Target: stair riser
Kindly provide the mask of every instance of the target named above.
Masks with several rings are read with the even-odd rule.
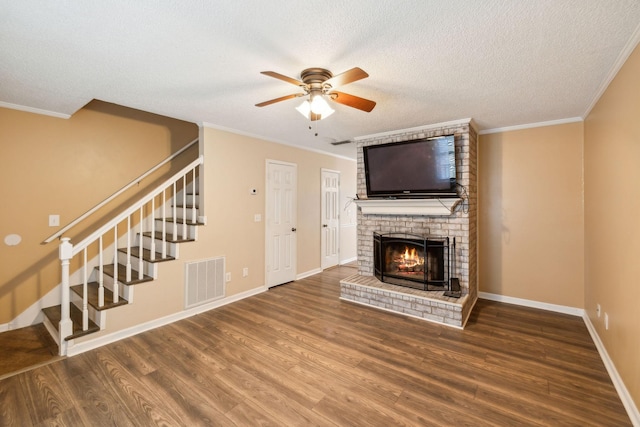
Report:
[[[133,299],[133,291],[135,286],[130,286],[119,282],[118,284],[119,296],[121,296],[131,304]],[[111,276],[105,275],[104,276],[103,286],[113,292],[114,286],[114,280]]]
[[[198,226],[192,225],[187,225],[187,237],[191,239],[197,239],[197,232]],[[174,223],[166,223],[166,226],[165,230],[169,238],[173,238],[173,231]],[[181,236],[183,235],[183,224],[179,221],[182,221],[179,219],[176,225],[178,235]],[[155,227],[155,231],[162,232],[162,226],[163,220],[156,220]]]
[[[198,205],[198,196],[194,196],[193,194],[187,194],[186,197],[186,204],[189,206],[193,206],[195,202],[196,209]],[[182,193],[179,193],[178,198],[175,199],[175,204],[179,206],[182,206],[183,202]]]
[[[88,318],[99,326],[102,331],[106,326],[106,311],[101,311],[97,310],[93,307],[91,305],[87,305],[88,313]],[[83,309],[83,302],[81,296],[74,292],[71,292],[71,301],[81,312]]]
[[[143,260],[142,264],[143,266],[143,274],[156,278],[157,278],[157,265],[153,263],[147,262]],[[131,267],[131,278],[138,278],[139,264],[139,258],[132,255],[130,259]],[[123,252],[118,252],[118,263],[123,266],[126,266],[127,262],[127,254]]]
[[[178,244],[169,242],[164,242],[167,246],[167,255],[171,256],[177,259],[178,257]],[[145,249],[151,249],[151,242],[152,238],[147,236],[143,236],[142,240],[142,244]],[[155,249],[157,252],[161,252],[162,244],[162,240],[158,239],[152,239],[155,240]]]
[[[48,320],[47,316],[43,316],[43,324],[47,330],[58,346],[60,346],[60,339],[58,329],[59,325],[53,325],[49,319]]]
[[[180,220],[186,217],[187,220],[193,220],[193,214],[192,209],[188,209],[187,208],[186,213],[184,209],[178,207],[176,210],[175,215]],[[167,211],[167,216],[170,217],[174,217],[173,212],[173,210],[169,210],[171,211]],[[199,209],[196,209],[196,213],[195,217],[196,221],[200,214]]]

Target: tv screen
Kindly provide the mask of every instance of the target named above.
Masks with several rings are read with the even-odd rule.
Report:
[[[367,195],[369,197],[451,197],[456,196],[456,171],[454,135],[395,143],[367,146],[363,148]]]

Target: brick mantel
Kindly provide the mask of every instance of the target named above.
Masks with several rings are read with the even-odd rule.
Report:
[[[375,294],[385,295],[370,290],[374,282],[373,233],[408,233],[436,237],[456,238],[455,269],[452,277],[458,277],[464,296],[458,301],[453,301],[433,292],[425,296],[423,301],[432,300],[434,304],[414,303],[426,309],[421,316],[419,310],[411,309],[411,315],[459,327],[463,327],[477,298],[478,289],[476,255],[477,183],[476,168],[477,133],[471,118],[459,121],[364,137],[357,140],[357,158],[358,214],[358,276],[366,277],[367,290],[354,291],[352,286],[361,287],[363,282],[356,277],[345,283],[341,298],[389,309],[370,299]],[[448,135],[455,135],[457,182],[467,191],[460,198],[444,199],[412,199],[380,200],[366,199],[366,186],[363,159],[363,147],[373,145]],[[450,316],[442,313],[449,309],[457,313]],[[368,296],[360,301],[356,301],[357,294]],[[433,307],[437,307],[438,315],[433,315]]]

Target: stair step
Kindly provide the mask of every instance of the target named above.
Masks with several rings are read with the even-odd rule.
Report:
[[[173,231],[167,231],[165,239],[166,242],[173,243],[188,242],[192,242],[196,240],[193,238],[184,237],[179,234],[176,235],[176,238],[173,237]],[[163,236],[161,231],[156,231],[153,237],[158,240],[162,240]],[[145,232],[142,236],[148,237],[152,237],[151,232]]]
[[[87,303],[99,311],[124,305],[125,305],[129,302],[120,296],[118,302],[113,302],[113,292],[105,287],[104,292],[104,304],[101,308],[99,305],[98,296],[99,283],[95,282],[87,283]],[[77,285],[70,288],[82,298],[83,296],[83,285]]]
[[[138,279],[138,272],[133,270],[131,275],[132,279],[131,281],[126,281],[126,266],[119,264],[118,267],[118,276],[117,278],[118,282],[127,285],[133,285],[151,281],[153,281],[153,277],[146,275],[144,275],[142,279]],[[114,277],[114,269],[113,264],[103,265],[103,273],[111,277]]]
[[[175,260],[175,257],[167,255],[164,259],[161,252],[156,251],[154,260],[151,259],[151,251],[148,249],[143,249],[142,260],[153,263],[157,262],[161,262]],[[140,252],[140,248],[136,246],[137,247],[131,247],[131,255],[139,259]],[[122,253],[127,253],[127,248],[122,248],[117,250]]]
[[[202,222],[195,221],[190,220],[187,220],[186,223],[187,225],[194,226],[199,226],[206,225]],[[169,217],[171,218],[165,218],[164,221],[168,223],[172,223],[176,222],[176,219]],[[178,218],[177,222],[180,226],[182,224],[182,220]]]
[[[70,315],[73,325],[73,333],[63,339],[70,340],[96,332],[100,330],[99,326],[89,319],[88,324],[88,329],[85,331],[82,330],[82,311],[73,304],[70,304]],[[61,305],[51,307],[43,308],[42,311],[54,327],[58,330],[61,317]]]

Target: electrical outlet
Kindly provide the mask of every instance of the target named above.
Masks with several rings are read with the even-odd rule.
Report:
[[[601,308],[600,304],[597,304],[596,311],[597,317],[600,318],[601,316]]]
[[[230,282],[231,280],[231,272],[227,272],[226,275],[226,282]]]
[[[605,330],[608,330],[609,328],[609,320],[608,315],[605,311],[604,316],[604,320]]]
[[[249,271],[248,267],[244,267],[242,271],[242,273],[243,277],[247,277],[249,275]]]

